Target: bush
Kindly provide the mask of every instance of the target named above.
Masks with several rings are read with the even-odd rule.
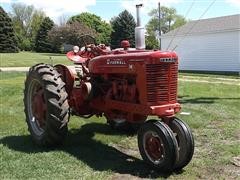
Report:
[[[76,45],[82,46],[78,40],[81,35],[86,34],[90,35],[94,37],[96,36],[96,32],[83,24],[79,22],[74,22],[74,23],[61,26],[55,26],[50,32],[49,30],[48,36],[53,48],[54,52],[62,52],[63,50],[63,44],[67,44]]]

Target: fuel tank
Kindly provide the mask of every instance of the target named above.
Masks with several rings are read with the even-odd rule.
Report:
[[[97,74],[117,74],[121,73],[132,74],[136,74],[141,69],[145,69],[146,64],[167,64],[178,63],[178,57],[176,53],[175,52],[165,51],[151,51],[141,50],[138,50],[134,51],[117,51],[112,54],[101,56],[96,57],[90,60],[88,66],[90,73]]]

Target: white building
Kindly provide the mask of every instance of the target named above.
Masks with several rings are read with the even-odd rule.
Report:
[[[240,14],[234,15],[200,20],[198,21],[193,21],[189,22],[181,27],[167,33],[161,36],[162,50],[175,50],[179,56],[180,61],[179,68],[180,70],[203,71],[213,71],[232,72],[236,72],[240,73]]]

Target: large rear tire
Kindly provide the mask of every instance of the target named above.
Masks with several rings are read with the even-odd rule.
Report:
[[[189,127],[186,123],[179,119],[175,117],[169,124],[169,126],[176,135],[176,137],[178,145],[179,157],[175,164],[174,169],[176,170],[180,170],[186,166],[191,160],[194,153],[194,139],[191,131]]]
[[[35,143],[42,146],[54,146],[58,145],[62,143],[66,135],[68,130],[67,125],[69,118],[69,107],[67,99],[68,95],[65,89],[65,83],[62,81],[61,76],[51,65],[43,64],[38,64],[30,68],[29,72],[26,77],[24,93],[24,101],[26,120],[28,128]]]
[[[144,160],[149,164],[155,168],[163,172],[169,172],[173,170],[176,160],[178,159],[177,142],[172,131],[171,130],[167,125],[162,122],[154,120],[150,120],[146,122],[140,127],[140,128],[138,132],[138,144],[140,153],[143,159]]]

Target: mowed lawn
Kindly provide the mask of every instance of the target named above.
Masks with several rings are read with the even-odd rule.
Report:
[[[69,125],[69,134],[63,146],[56,149],[41,148],[32,143],[25,121],[25,117],[23,111],[23,86],[25,77],[24,73],[2,73],[0,75],[0,179],[26,179],[30,178],[43,179],[126,179],[149,178],[192,179],[240,179],[240,168],[233,164],[240,155],[240,92],[239,79],[230,79],[222,81],[233,82],[222,84],[221,80],[216,80],[209,78],[210,82],[206,82],[206,78],[196,77],[200,82],[185,81],[182,76],[179,82],[179,99],[182,104],[182,112],[190,113],[190,115],[177,115],[188,123],[192,129],[195,139],[195,152],[192,160],[188,166],[181,172],[169,174],[163,174],[148,167],[141,159],[138,151],[136,135],[127,135],[114,131],[105,123],[105,119],[93,117],[87,120],[75,117],[71,117]]]
[[[65,54],[48,53],[44,53],[26,52],[21,52],[17,53],[0,53],[0,67],[29,67],[31,66],[43,62],[41,63],[54,64],[64,64],[68,65],[72,64],[67,58]]]

